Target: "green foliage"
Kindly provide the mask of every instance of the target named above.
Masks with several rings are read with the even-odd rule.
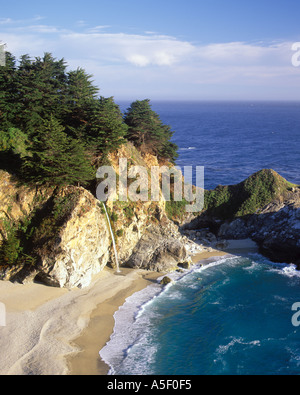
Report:
[[[5,66],[0,66],[0,129],[5,130],[15,125],[15,120],[18,115],[18,105],[16,99],[17,94],[15,81],[16,71],[16,61],[14,57],[8,52],[6,52],[6,61]]]
[[[22,158],[29,155],[29,150],[28,152],[29,145],[29,141],[27,135],[20,130],[16,128],[9,128],[6,132],[0,130],[0,151],[7,151],[19,156]]]
[[[89,106],[88,117],[88,124],[85,132],[85,136],[89,145],[95,150],[96,154],[104,154],[104,155],[117,149],[126,142],[125,137],[126,136],[128,127],[124,122],[119,106],[115,104],[113,98],[108,98],[100,97],[100,99],[93,102],[93,104]]]
[[[0,246],[0,266],[10,266],[20,264],[22,263],[27,264],[35,264],[35,258],[30,255],[30,251],[27,255],[26,247],[27,241],[31,237],[33,229],[29,230],[31,223],[30,217],[25,217],[20,223],[16,223],[10,219],[6,219],[2,221],[2,224],[4,240]]]
[[[129,220],[131,220],[134,216],[134,208],[130,206],[126,206],[128,207],[125,207],[124,211],[125,217]]]
[[[118,229],[116,233],[117,237],[122,237],[124,233],[124,230],[123,229],[119,229],[119,231]]]
[[[292,185],[274,171],[272,170],[264,169],[254,174],[240,184],[229,186],[218,186],[215,190],[209,191],[205,191],[205,210],[210,214],[225,220],[233,218],[257,213],[273,200],[280,198],[284,198]]]
[[[43,57],[32,58],[28,55],[22,55],[18,65],[15,59],[10,53],[6,53],[6,66],[0,68],[0,167],[13,172],[21,180],[38,184],[65,185],[81,184],[86,185],[95,175],[95,169],[91,168],[102,163],[109,153],[117,149],[129,139],[143,152],[148,152],[157,155],[159,159],[174,162],[177,155],[177,147],[171,140],[173,133],[168,126],[163,124],[156,113],[151,108],[149,100],[137,101],[133,103],[124,117],[113,98],[97,97],[99,89],[95,87],[91,76],[81,68],[67,72],[67,66],[64,59],[57,60],[49,53],[45,53]]]
[[[15,88],[16,92],[15,96],[18,109],[18,115],[16,121],[16,126],[22,130],[29,134],[35,133],[37,128],[43,125],[44,120],[49,119],[51,114],[55,114],[56,117],[60,118],[65,108],[66,74],[66,65],[64,59],[58,60],[54,59],[51,54],[46,53],[42,59],[38,57],[33,60],[27,55],[22,56],[19,66],[14,76]]]
[[[5,221],[4,224],[5,234],[5,238],[0,247],[0,265],[8,265],[10,266],[18,260],[19,256],[22,252],[21,243],[20,239],[18,235],[18,228],[12,223],[14,222],[9,222]]]
[[[49,121],[44,121],[44,123],[33,140],[31,151],[32,156],[27,158],[23,166],[23,172],[25,180],[29,182],[33,182],[39,184],[47,184],[60,186],[65,185],[71,185],[77,183],[84,184],[93,179],[94,174],[93,169],[87,157],[83,144],[79,141],[68,137],[64,131],[64,127],[52,116]]]
[[[28,55],[22,55],[18,67],[13,56],[7,52],[6,59],[6,66],[0,68],[0,167],[7,170],[12,170],[22,181],[43,184],[59,185],[77,184],[86,185],[91,179],[95,178],[95,170],[91,165],[100,162],[102,157],[120,147],[126,140],[127,127],[119,108],[114,102],[113,98],[97,98],[98,88],[94,86],[91,76],[82,69],[67,72],[64,59],[56,60],[50,53],[46,53],[42,58],[31,59]]]
[[[47,243],[55,241],[55,239],[58,235],[60,230],[72,212],[78,200],[78,191],[71,192],[65,195],[61,195],[59,189],[41,210],[37,211],[34,216],[31,223],[32,227],[32,234],[30,241],[31,249],[38,248],[42,248],[46,247]]]
[[[110,218],[112,222],[117,222],[118,220],[118,215],[114,212],[113,211],[110,215]]]
[[[165,210],[169,219],[174,220],[182,220],[184,217],[186,213],[186,205],[190,204],[184,199],[181,201],[172,201],[174,200],[168,201],[166,203]]]
[[[59,188],[50,199],[39,209],[34,210],[30,215],[22,219],[19,223],[15,223],[13,220],[7,219],[1,221],[2,229],[2,236],[4,236],[4,240],[0,246],[0,265],[4,265],[8,266],[24,264],[34,265],[38,261],[39,255],[44,249],[52,250],[52,247],[62,227],[72,212],[78,200],[79,192],[74,190],[62,195]]]
[[[158,115],[151,109],[150,100],[146,98],[146,100],[133,102],[125,114],[125,121],[128,126],[128,139],[133,142],[134,145],[144,152],[149,152],[156,156],[160,159],[164,159],[174,163],[177,156],[177,151],[178,147],[173,143],[171,141],[173,134],[169,126],[163,124]]]

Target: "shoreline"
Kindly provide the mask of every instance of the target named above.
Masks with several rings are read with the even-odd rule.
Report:
[[[69,369],[68,375],[107,375],[110,368],[101,358],[99,354],[100,350],[107,344],[113,332],[115,323],[114,318],[115,312],[125,303],[127,298],[140,291],[145,288],[158,278],[162,276],[163,273],[140,271],[139,277],[127,288],[118,292],[109,299],[99,304],[90,316],[90,321],[88,325],[82,332],[78,338],[73,342],[80,351],[75,355],[72,355],[67,358],[68,369]],[[121,276],[133,270],[134,269],[121,268]]]
[[[96,309],[92,312],[90,323],[81,334],[74,342],[80,350],[76,355],[68,357],[69,375],[107,375],[110,368],[101,358],[99,353],[106,345],[113,333],[115,324],[114,317],[115,312],[124,304],[127,298],[140,291],[145,288],[159,278],[167,274],[155,272],[145,272],[140,279],[125,290],[115,295],[110,299],[98,305]],[[216,250],[210,251],[206,250],[196,254],[192,257],[193,265],[208,258],[228,255],[227,252]],[[122,270],[132,270],[122,268]]]
[[[145,288],[159,278],[168,274],[123,268],[120,274],[111,269],[106,268],[96,277],[88,288],[70,290],[50,287],[39,284],[29,284],[23,285],[0,281],[0,302],[6,306],[6,327],[0,327],[0,375],[107,375],[109,367],[101,358],[99,353],[109,340],[114,330],[114,314],[125,302],[128,297]],[[209,258],[230,254],[232,251],[223,251],[206,248],[200,252],[193,255],[192,260],[194,264]]]
[[[82,289],[74,289],[70,290],[50,287],[44,285],[32,283],[23,285],[0,281],[0,302],[4,304],[6,312],[6,327],[0,327],[0,375],[67,375],[72,374],[69,367],[69,361],[78,354],[82,357],[81,349],[76,345],[76,341],[84,333],[89,334],[89,326],[92,321],[93,314],[102,303],[114,304],[117,309],[126,297],[151,283],[151,273],[139,270],[123,269],[121,274],[116,274],[114,270],[106,268],[97,275],[90,286]],[[102,314],[104,323],[114,319],[108,310],[106,315]]]

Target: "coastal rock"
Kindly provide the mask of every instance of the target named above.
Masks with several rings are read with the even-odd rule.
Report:
[[[165,286],[171,283],[172,283],[172,281],[169,277],[165,276],[160,282],[160,284]]]
[[[271,259],[278,262],[295,263],[300,259],[300,221],[299,217],[300,205],[299,193],[297,192],[293,199],[283,202],[273,202],[265,207],[259,214],[256,214],[230,222],[226,221],[220,228],[217,236],[223,239],[242,239],[248,237],[257,242],[260,247],[262,252]]]
[[[151,225],[147,230],[135,248],[130,258],[126,263],[127,267],[150,270],[161,272],[174,270],[178,263],[184,261],[187,257],[187,252],[184,244],[181,240],[174,237],[170,237],[161,226],[155,225]]]
[[[265,169],[254,174],[240,184],[228,186],[218,186],[215,190],[206,192],[206,209],[189,224],[185,224],[183,231],[190,234],[195,230],[203,229],[202,237],[208,229],[219,238],[214,246],[221,246],[224,240],[234,239],[238,240],[250,238],[258,244],[262,253],[274,261],[288,263],[295,263],[299,265],[300,255],[300,187],[290,183],[273,170]],[[201,233],[197,230],[196,235]]]
[[[21,243],[21,249],[8,260],[5,254],[0,265],[0,279],[23,283],[37,281],[53,286],[70,288],[89,286],[93,276],[102,270],[108,264],[115,266],[115,257],[108,225],[104,210],[100,203],[90,192],[80,187],[52,188],[21,186],[8,172],[0,171],[0,245],[8,241],[6,229],[8,220],[11,228],[19,237],[19,228],[23,229],[22,239],[15,239]],[[116,243],[120,266],[129,261],[132,267],[140,267],[158,271],[167,271],[177,267],[177,263],[186,260],[187,253],[177,226],[167,218],[165,210],[165,201],[162,196],[158,202],[108,202],[107,206]],[[130,158],[130,166],[138,165],[143,166],[158,165],[157,157],[149,154],[144,158],[141,154],[131,143],[127,143],[109,157],[110,163],[118,175],[119,158]]]
[[[39,188],[23,186],[20,186],[17,180],[12,175],[5,171],[0,170],[0,243],[5,236],[5,233],[3,224],[6,219],[15,223],[28,216],[35,209],[39,208],[43,202],[51,196],[53,192],[53,188]]]
[[[38,210],[33,218],[34,225],[32,239],[32,254],[35,258],[35,264],[26,263],[9,266],[1,265],[0,270],[1,279],[24,283],[36,281],[52,286],[69,288],[78,287],[84,287],[90,284],[92,276],[100,272],[106,265],[109,259],[109,253],[111,241],[105,217],[97,201],[92,194],[82,188],[70,187],[52,195],[48,200],[44,200],[44,206]],[[54,205],[55,201],[65,204]]]
[[[190,262],[186,261],[184,262],[182,262],[178,264],[178,266],[179,268],[188,269],[190,268]]]
[[[39,277],[52,285],[58,284],[61,287],[83,287],[89,285],[93,276],[103,270],[107,263],[109,258],[109,251],[111,240],[105,217],[100,208],[96,199],[88,192],[81,188],[81,194],[76,206],[73,210],[71,215],[61,232],[54,250],[43,253],[41,265],[42,270]]]

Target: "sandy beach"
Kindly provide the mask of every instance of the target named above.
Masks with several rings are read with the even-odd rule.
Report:
[[[153,272],[137,271],[138,277],[126,288],[121,290],[111,297],[98,305],[91,315],[89,324],[81,334],[74,342],[75,346],[81,351],[74,355],[70,355],[67,362],[69,370],[68,374],[73,375],[106,375],[110,368],[102,361],[99,355],[99,351],[104,347],[109,340],[114,328],[114,314],[125,302],[128,297],[141,290],[149,285],[163,275],[161,273]],[[132,269],[122,268],[120,276],[126,276],[132,272]]]
[[[125,302],[126,298],[148,286],[164,274],[123,268],[120,274],[108,268],[98,275],[88,288],[69,290],[49,287],[37,284],[31,284],[21,285],[0,281],[0,302],[6,306],[6,327],[0,327],[0,375],[6,375],[106,375],[109,367],[100,359],[99,352],[109,340],[114,328],[114,314]],[[212,257],[225,255],[227,252],[208,249],[192,257],[194,263]]]
[[[153,276],[157,277],[158,273],[153,274],[148,272],[123,269],[121,274],[117,274],[112,270],[106,269],[96,277],[91,285],[87,288],[70,290],[53,288],[37,284],[31,284],[21,285],[0,281],[0,302],[4,304],[6,309],[6,327],[0,327],[0,375],[53,375],[82,374],[105,374],[106,370],[104,364],[98,371],[97,366],[99,360],[97,356],[95,364],[92,357],[90,363],[86,364],[86,352],[95,346],[96,355],[109,338],[114,326],[113,319],[113,314],[125,301],[127,297],[151,283]],[[90,336],[89,323],[93,327],[94,322],[93,316],[102,316],[102,328],[95,338]],[[72,363],[70,356],[79,354],[81,363],[77,364],[75,357]],[[83,347],[80,346],[83,338]],[[87,343],[85,339],[91,339]]]

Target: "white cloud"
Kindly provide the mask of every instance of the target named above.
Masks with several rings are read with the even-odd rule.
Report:
[[[13,22],[11,18],[0,18],[0,25],[4,25],[11,24]]]
[[[45,52],[52,52],[56,58],[64,57],[72,68],[83,67],[95,77],[95,82],[101,87],[105,87],[105,96],[116,95],[119,91],[124,92],[145,92],[144,96],[159,95],[167,95],[179,98],[185,96],[204,97],[212,92],[220,92],[221,97],[234,86],[236,91],[245,96],[257,87],[257,96],[274,98],[274,92],[278,86],[278,99],[281,98],[282,87],[285,86],[284,94],[293,98],[299,97],[297,88],[300,82],[300,68],[292,67],[291,60],[293,55],[291,42],[251,43],[242,42],[197,44],[149,31],[142,34],[108,33],[104,31],[109,25],[100,25],[88,28],[85,21],[78,21],[78,25],[86,30],[82,32],[67,31],[58,27],[31,23],[26,26],[10,29],[11,20],[0,19],[0,41],[6,41],[9,51],[18,56],[27,52],[32,56],[40,56]]]
[[[33,25],[26,27],[26,30],[29,31],[42,34],[46,33],[50,33],[54,34],[56,33],[60,33],[63,31],[59,28],[54,26],[42,25]],[[23,30],[22,27],[21,30]]]

